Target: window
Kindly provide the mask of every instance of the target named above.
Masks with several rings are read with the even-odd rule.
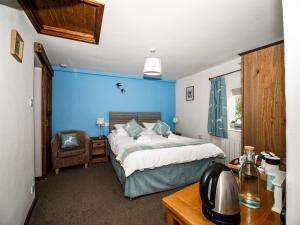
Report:
[[[233,97],[235,97],[235,121],[240,120],[241,120],[242,116],[242,97],[241,95],[237,95]]]
[[[231,95],[229,96],[228,112],[228,118],[230,121],[229,125],[231,129],[241,129],[242,108],[242,101],[241,90],[240,88],[236,88],[231,90]]]

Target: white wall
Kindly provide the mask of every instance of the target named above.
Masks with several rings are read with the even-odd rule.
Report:
[[[299,28],[300,14],[299,15],[300,4],[298,0],[283,0],[283,9],[285,52],[285,74],[286,80],[285,84],[286,100],[286,132],[287,154],[287,224],[290,225],[300,224],[300,216],[299,212],[300,200],[300,182],[299,177],[300,165],[299,161],[300,157],[299,141],[300,119],[299,115],[300,111],[299,97],[300,95],[300,65],[299,61],[300,51],[300,32]]]
[[[42,175],[42,128],[41,124],[42,106],[42,76],[42,68],[37,67],[35,68],[34,69],[34,123],[35,125],[34,130],[35,136],[34,141],[35,139],[35,147],[34,145],[35,151],[34,155],[35,165],[35,177],[41,177]]]
[[[33,108],[29,107],[29,99],[33,97],[33,65],[34,59],[33,46],[34,38],[36,34],[31,24],[23,12],[15,9],[0,5],[0,103],[0,179],[0,225],[19,225],[23,224],[27,214],[35,195],[30,193],[31,186],[34,182],[34,146],[33,123]],[[15,58],[10,55],[10,47],[11,29],[16,28],[25,42],[24,51],[23,63],[19,63]]]
[[[186,136],[193,137],[201,137],[207,139],[209,139],[224,150],[229,151],[229,148],[235,148],[234,152],[240,149],[241,133],[234,131],[229,131],[229,139],[233,143],[229,143],[224,139],[210,136],[207,131],[208,110],[210,89],[211,86],[208,78],[236,70],[240,69],[240,57],[237,58],[216,66],[210,68],[204,71],[177,80],[176,85],[176,114],[179,118],[179,122],[176,127],[179,132]],[[227,95],[231,96],[231,89],[241,87],[241,76],[239,71],[230,75],[225,76],[225,80],[227,88]],[[186,87],[194,85],[194,101],[186,101],[185,96]],[[239,152],[227,153],[230,159],[238,156]],[[228,118],[229,121],[232,118]]]

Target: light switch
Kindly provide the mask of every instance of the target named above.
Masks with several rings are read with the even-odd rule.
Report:
[[[29,98],[29,105],[32,109],[34,105],[34,101],[33,98]]]

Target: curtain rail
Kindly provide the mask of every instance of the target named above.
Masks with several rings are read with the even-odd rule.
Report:
[[[210,78],[208,79],[211,80],[215,78],[227,75],[237,72],[241,71],[241,69],[233,71],[223,74]]]

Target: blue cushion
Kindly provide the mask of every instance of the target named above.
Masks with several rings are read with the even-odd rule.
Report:
[[[62,134],[61,136],[61,140],[62,144],[61,148],[65,148],[78,147],[79,145],[77,139],[77,133],[70,133],[68,134]]]
[[[123,127],[126,131],[130,137],[134,137],[136,139],[139,137],[143,130],[141,126],[133,119],[131,120],[127,123],[124,125],[123,126]]]
[[[170,128],[168,125],[168,124],[165,123],[160,121],[157,121],[157,122],[153,127],[152,129],[159,135],[161,135],[165,137],[168,137]]]

